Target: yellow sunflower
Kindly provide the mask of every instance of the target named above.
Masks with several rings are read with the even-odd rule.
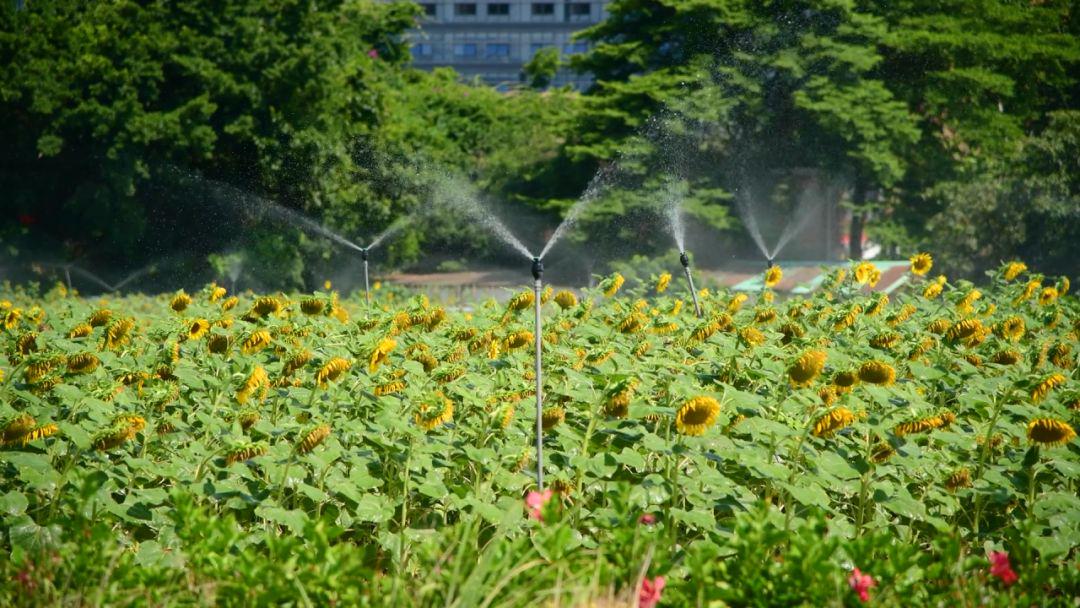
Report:
[[[775,265],[766,269],[764,276],[764,283],[766,287],[771,288],[777,285],[782,280],[783,274],[781,267],[777,265]]]
[[[1029,441],[1042,445],[1049,446],[1063,445],[1071,441],[1077,436],[1071,425],[1063,421],[1051,418],[1038,418],[1030,421],[1027,428],[1027,434]]]
[[[676,428],[679,433],[690,436],[702,436],[716,421],[720,411],[720,403],[715,399],[708,396],[697,396],[688,400],[681,406],[676,415]]]
[[[910,258],[911,270],[912,274],[919,276],[926,275],[930,270],[932,268],[933,262],[931,255],[927,253],[920,253]]]

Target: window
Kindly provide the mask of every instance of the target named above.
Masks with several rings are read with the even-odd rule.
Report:
[[[463,43],[455,45],[454,50],[454,55],[458,57],[477,57],[477,45],[474,43]]]
[[[422,7],[425,15],[432,17],[437,16],[437,5],[434,3],[422,3]]]
[[[530,46],[530,55],[534,55],[533,56],[541,50],[552,46],[551,44],[543,43],[532,43]]]
[[[589,16],[591,13],[591,5],[586,2],[573,2],[568,4],[568,14],[572,16]]]
[[[425,57],[433,55],[433,46],[428,43],[420,43],[413,45],[412,50],[414,55],[420,57]]]
[[[510,45],[506,43],[491,43],[486,45],[485,57],[510,57]]]
[[[576,42],[566,43],[563,48],[564,53],[569,54],[577,54],[586,52],[588,49],[588,42]]]
[[[454,12],[455,16],[473,16],[477,15],[477,3],[455,3],[454,8]]]
[[[546,15],[550,16],[555,14],[555,3],[537,3],[533,2],[531,6],[531,11],[532,15]]]
[[[487,14],[490,16],[508,16],[510,13],[510,7],[509,3],[492,3],[487,5]]]

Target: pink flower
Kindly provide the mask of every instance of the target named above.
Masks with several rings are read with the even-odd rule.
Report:
[[[369,57],[374,59],[379,57],[379,54],[377,50],[373,48],[369,50],[367,54],[368,56]]]
[[[638,520],[639,524],[646,525],[651,525],[655,524],[656,520],[656,516],[650,513],[645,513],[640,516]]]
[[[1009,557],[1007,552],[990,551],[988,558],[990,562],[990,574],[1000,579],[1005,586],[1009,586],[1018,580],[1018,576],[1012,568],[1010,562]]]
[[[638,608],[654,608],[661,598],[661,594],[666,582],[664,576],[657,576],[651,581],[647,578],[643,579],[639,590],[638,603]]]
[[[870,600],[869,589],[873,587],[877,584],[873,579],[871,575],[862,573],[858,568],[854,568],[852,573],[848,580],[851,589],[856,592],[861,602],[866,602]]]
[[[553,496],[553,492],[550,488],[542,492],[530,491],[526,497],[525,501],[526,507],[529,511],[530,517],[539,521],[543,521],[542,510],[543,508]]]

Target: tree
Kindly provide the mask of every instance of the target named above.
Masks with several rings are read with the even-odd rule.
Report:
[[[525,64],[523,69],[528,81],[529,86],[535,89],[546,89],[554,79],[560,67],[561,63],[558,49],[553,47],[545,47],[536,52],[530,61]]]

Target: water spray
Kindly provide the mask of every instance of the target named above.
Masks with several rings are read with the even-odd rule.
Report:
[[[694,285],[690,268],[690,261],[687,253],[684,250],[680,255],[680,261],[684,269],[684,271],[689,287],[695,309],[696,316],[700,319],[702,315],[699,303],[697,292]]]
[[[363,263],[365,298],[368,305],[370,306],[369,272],[368,268],[369,248],[360,248],[360,251]]]
[[[531,271],[534,281],[534,300],[535,320],[534,333],[535,351],[536,413],[536,450],[537,472],[537,491],[543,491],[543,457],[542,448],[543,434],[542,409],[543,405],[542,362],[541,358],[542,352],[542,321],[541,317],[542,279],[544,269],[541,257],[533,257]]]

